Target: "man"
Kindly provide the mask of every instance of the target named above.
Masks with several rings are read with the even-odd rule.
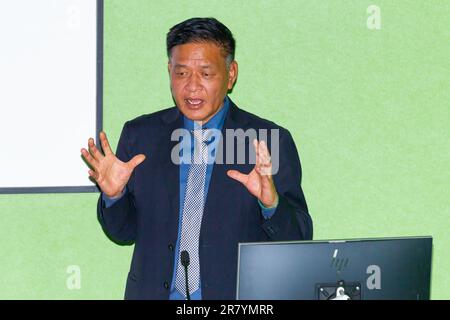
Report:
[[[114,241],[123,244],[135,244],[125,295],[125,299],[235,299],[238,242],[272,241],[312,239],[312,223],[301,187],[301,167],[293,139],[287,130],[238,108],[227,95],[236,81],[239,67],[234,59],[235,41],[227,27],[214,18],[192,18],[172,27],[167,36],[168,67],[171,89],[176,107],[139,117],[125,124],[117,148],[117,157],[113,153],[103,132],[99,135],[104,155],[96,147],[92,138],[88,140],[89,151],[82,149],[82,154],[91,167],[89,174],[97,183],[102,192],[98,204],[98,218],[107,235]],[[252,131],[259,135],[252,141],[246,138],[235,141],[239,133]],[[268,146],[280,153],[276,171]],[[254,150],[245,154],[244,159],[239,159],[239,150]],[[186,270],[180,258],[190,260]],[[182,141],[173,137],[181,130]],[[220,132],[219,136],[209,133]],[[180,157],[189,161],[179,161]]]

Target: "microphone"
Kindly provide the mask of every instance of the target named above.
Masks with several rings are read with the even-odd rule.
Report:
[[[186,250],[183,250],[181,253],[180,257],[181,263],[184,268],[185,272],[186,296],[187,300],[190,300],[190,297],[188,283],[188,267],[190,263],[190,259],[189,254]]]

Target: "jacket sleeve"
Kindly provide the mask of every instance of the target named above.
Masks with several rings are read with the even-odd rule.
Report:
[[[133,193],[134,189],[133,185],[134,181],[134,172],[127,184],[125,194],[117,201],[109,207],[106,207],[101,193],[98,200],[97,209],[97,217],[106,235],[113,241],[119,244],[133,244],[136,238],[137,228],[137,217]],[[125,123],[118,144],[116,155],[121,161],[127,162],[134,156],[131,151],[133,146],[130,143],[128,123]]]
[[[280,129],[279,152],[279,167],[277,173],[273,175],[274,182],[278,193],[279,199],[278,205],[275,212],[271,218],[267,220],[262,226],[269,238],[274,241],[307,240],[312,240],[313,234],[313,227],[312,220],[308,212],[308,208],[306,202],[301,186],[301,167],[297,149],[290,133],[284,129]]]

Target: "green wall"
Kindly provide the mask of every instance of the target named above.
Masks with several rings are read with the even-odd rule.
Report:
[[[432,299],[450,299],[450,212],[449,207],[450,111],[450,1],[331,0],[327,1],[229,1],[196,1],[105,0],[104,109],[104,128],[115,147],[124,122],[139,115],[172,106],[166,69],[165,34],[173,24],[194,16],[214,16],[226,24],[237,38],[237,59],[240,68],[239,79],[231,97],[242,108],[274,121],[290,130],[298,146],[303,168],[302,184],[315,225],[315,239],[323,239],[423,235],[432,235],[434,239]],[[36,194],[32,195],[0,195],[0,299],[122,299],[133,247],[120,247],[108,241],[96,219],[97,194]],[[367,27],[369,5],[377,5],[381,10],[381,29],[373,30]],[[71,279],[67,269],[72,264],[81,269],[81,289],[68,289],[66,282]],[[2,150],[2,156],[6,156],[9,150]]]

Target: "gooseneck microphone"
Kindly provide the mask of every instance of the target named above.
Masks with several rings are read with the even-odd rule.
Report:
[[[185,250],[184,249],[181,253],[180,257],[181,263],[184,268],[185,272],[185,280],[186,296],[187,300],[190,300],[190,297],[188,283],[188,267],[190,263],[189,253]]]

